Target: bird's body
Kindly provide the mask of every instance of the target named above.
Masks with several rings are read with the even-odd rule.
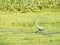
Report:
[[[44,28],[43,27],[38,25],[37,23],[37,19],[36,22],[36,26],[39,31],[44,31]]]
[[[43,31],[44,28],[40,26],[37,26],[37,29],[41,31]]]

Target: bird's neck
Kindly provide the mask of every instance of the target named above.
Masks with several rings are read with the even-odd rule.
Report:
[[[36,22],[36,26],[39,26],[37,20]]]

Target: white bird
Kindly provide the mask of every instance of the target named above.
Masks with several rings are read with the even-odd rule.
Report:
[[[44,28],[43,27],[38,25],[37,21],[36,19],[36,23],[35,23],[38,30],[40,31],[44,31]]]

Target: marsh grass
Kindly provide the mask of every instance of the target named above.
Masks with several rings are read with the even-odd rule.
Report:
[[[60,45],[60,33],[57,33],[57,34],[43,34],[43,33],[35,33],[36,31],[38,31],[35,25],[35,21],[36,19],[38,20],[38,23],[40,26],[43,26],[45,30],[45,31],[53,31],[53,32],[55,31],[58,32],[60,30],[60,12],[45,12],[44,11],[39,13],[32,13],[32,12],[29,12],[29,13],[19,13],[19,12],[0,12],[0,28],[8,28],[9,31],[9,28],[12,28],[12,31],[14,29],[14,31],[16,31],[16,32],[0,32],[0,42],[2,42],[3,44],[2,45],[4,45],[4,43],[7,43],[8,45],[20,45],[21,44],[21,45]],[[2,30],[0,29],[0,30]],[[17,29],[15,30],[15,29]],[[19,31],[21,31],[19,32]],[[19,30],[18,29],[19,29]],[[18,31],[18,32],[17,31]],[[21,33],[20,33],[21,32]],[[47,33],[47,32],[46,33]]]

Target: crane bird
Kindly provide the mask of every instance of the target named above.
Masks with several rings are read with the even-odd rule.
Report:
[[[44,28],[43,27],[38,25],[37,21],[37,19],[35,23],[37,28],[39,31],[44,31]]]

